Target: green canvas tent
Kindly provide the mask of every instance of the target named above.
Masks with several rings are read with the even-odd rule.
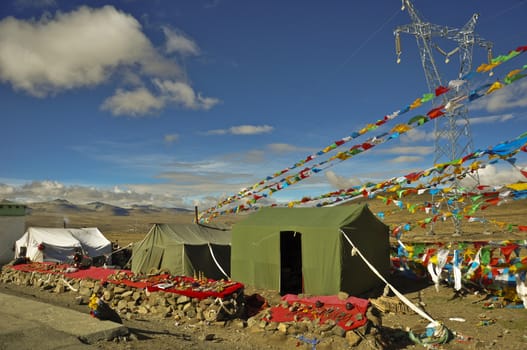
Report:
[[[351,246],[341,232],[341,229],[370,262],[385,276],[390,269],[389,250],[389,228],[372,213],[366,205],[350,205],[346,206],[314,208],[263,208],[233,226],[231,262],[232,279],[254,287],[275,290],[282,294],[291,293],[297,294],[301,292],[316,295],[331,295],[343,290],[353,295],[358,295],[383,283],[371,271],[358,255],[351,256]]]
[[[231,233],[228,229],[192,224],[154,224],[144,239],[133,246],[131,268],[134,273],[147,273],[153,269],[167,269],[172,275],[193,276],[201,272],[208,278],[219,279],[226,278],[230,271],[230,249]]]

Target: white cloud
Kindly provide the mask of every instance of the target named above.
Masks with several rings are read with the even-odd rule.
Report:
[[[0,183],[0,195],[5,197],[13,195],[14,192],[15,194],[15,187],[6,184]]]
[[[33,96],[42,98],[72,89],[97,86],[108,81],[113,75],[121,85],[132,84],[136,89],[117,89],[114,95],[104,101],[101,108],[117,115],[143,116],[172,104],[184,108],[208,110],[220,102],[217,98],[205,97],[195,91],[188,83],[179,80],[187,79],[181,68],[174,60],[161,55],[144,34],[140,23],[132,16],[116,9],[112,6],[93,8],[83,6],[71,12],[66,13],[58,11],[53,15],[47,13],[39,19],[25,20],[9,17],[0,20],[0,82],[8,83],[16,90],[23,91]],[[166,48],[167,52],[183,55],[198,55],[200,51],[196,43],[181,33],[166,27],[163,29],[167,38]],[[158,91],[146,89],[151,82]]]
[[[116,116],[124,115],[129,116],[142,116],[148,114],[150,114],[163,108],[165,104],[163,99],[155,96],[145,88],[139,88],[132,91],[125,91],[118,89],[114,95],[105,100],[101,106],[101,109],[109,111]]]
[[[265,158],[266,153],[261,150],[250,150],[242,152],[229,153],[222,156],[221,159],[225,160],[226,162],[233,164],[238,164],[245,167],[249,164],[260,164],[265,161],[266,157]]]
[[[299,147],[292,145],[284,143],[271,143],[273,144],[268,144],[267,147],[270,151],[277,153],[284,153],[302,151],[307,151],[305,152],[314,151],[311,148]]]
[[[111,6],[95,9],[83,6],[70,13],[57,12],[54,17],[44,16],[39,20],[20,20],[13,17],[8,17],[0,21],[0,79],[11,84],[15,89],[25,91],[35,96],[42,97],[65,90],[81,87],[97,85],[107,80],[113,71],[121,65],[138,65],[144,72],[156,72],[176,77],[181,71],[176,64],[162,57],[155,51],[147,37],[141,31],[141,26],[135,18],[118,10]]]
[[[361,181],[357,178],[347,178],[340,176],[336,174],[332,171],[329,170],[325,172],[325,175],[329,183],[334,187],[338,189],[345,189],[361,185]]]
[[[266,125],[260,126],[246,125],[243,125],[239,126],[231,127],[230,130],[231,133],[237,135],[251,135],[256,134],[267,133],[271,132],[274,128],[272,126]]]
[[[509,113],[507,114],[499,115],[495,115],[480,117],[473,117],[469,119],[470,124],[484,124],[500,122],[505,122],[510,120],[514,118],[513,114]]]
[[[404,163],[419,162],[424,160],[424,158],[419,156],[408,156],[404,155],[406,156],[399,156],[394,158],[389,161],[391,163]]]
[[[401,136],[401,141],[405,142],[406,143],[413,143],[419,141],[430,141],[434,140],[435,137],[433,132],[426,132],[425,130],[411,129]]]
[[[506,109],[527,107],[527,80],[523,80],[505,87],[477,100],[471,104],[471,109],[485,109],[490,112],[498,112]]]
[[[0,183],[0,198],[26,203],[64,199],[77,204],[84,204],[97,201],[103,202],[114,205],[127,207],[136,204],[150,204],[164,206],[169,206],[184,207],[185,205],[183,198],[175,196],[168,192],[160,190],[151,192],[147,191],[138,191],[132,186],[115,186],[111,188],[98,188],[91,186],[84,186],[76,185],[68,186],[56,181],[48,181],[35,181],[17,186],[11,186]]]
[[[196,94],[192,87],[183,82],[166,80],[155,79],[153,82],[161,92],[161,98],[180,106],[191,109],[199,109],[208,110],[220,102],[217,98],[202,97],[200,93]]]
[[[193,40],[189,38],[181,31],[172,29],[166,26],[162,28],[166,38],[166,49],[165,49],[167,53],[178,53],[185,56],[188,55],[200,55],[200,50],[197,44]]]
[[[227,129],[221,129],[209,130],[204,134],[211,135],[223,135],[227,134],[238,135],[251,135],[264,133],[268,133],[274,130],[273,126],[265,125],[260,126],[250,125],[242,125],[238,126],[234,126]]]
[[[102,104],[101,109],[109,111],[114,115],[121,116],[121,115],[138,117],[150,114],[161,109],[170,104],[189,109],[197,109],[207,110],[211,108],[220,101],[215,98],[205,98],[200,95],[195,93],[192,87],[183,82],[154,79],[153,83],[160,92],[156,95],[146,88],[142,87],[128,91],[118,89],[114,95],[106,99]]]
[[[487,165],[485,168],[478,170],[479,181],[481,185],[496,186],[500,186],[506,184],[510,184],[526,180],[519,170],[513,167],[504,165],[499,166],[493,165]],[[465,179],[461,182],[462,186],[474,186],[474,181],[469,177],[465,177]],[[527,169],[527,163],[522,165],[518,165],[520,168]]]
[[[430,146],[415,146],[411,147],[409,146],[407,147],[392,147],[388,149],[383,149],[378,151],[379,153],[390,154],[414,154],[425,155],[432,154],[434,151],[434,147]]]

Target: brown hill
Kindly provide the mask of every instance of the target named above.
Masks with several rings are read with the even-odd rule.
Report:
[[[86,204],[75,204],[66,200],[58,199],[53,201],[32,203],[27,205],[26,227],[34,226],[47,227],[70,227],[74,228],[87,227],[98,227],[110,240],[118,240],[121,245],[141,240],[155,222],[176,223],[192,223],[194,218],[194,211],[180,208],[160,208],[152,206],[141,206],[135,205],[129,208],[124,208],[100,202],[94,202]]]
[[[56,200],[48,202],[32,203],[28,205],[28,215],[26,219],[26,226],[60,227],[98,227],[110,240],[118,240],[121,245],[140,240],[144,237],[154,223],[192,223],[194,219],[194,211],[180,208],[163,208],[147,205],[134,205],[129,208],[123,208],[99,202],[95,202],[83,205],[77,205],[64,200]],[[391,226],[408,223],[412,226],[412,230],[403,234],[403,241],[440,241],[465,240],[469,241],[484,240],[525,239],[525,232],[517,231],[517,225],[527,225],[527,206],[525,200],[514,200],[499,206],[490,206],[473,214],[473,216],[486,219],[488,223],[461,221],[462,236],[454,238],[455,227],[452,221],[436,222],[433,226],[434,235],[429,235],[431,226],[419,227],[418,222],[425,219],[427,215],[423,210],[412,213],[405,209],[400,209],[393,204],[388,205],[379,199],[360,198],[347,204],[362,203],[367,203],[373,213],[384,213],[384,222]],[[410,195],[402,199],[405,204],[422,204],[432,199],[427,195]],[[219,216],[215,221],[228,226],[242,219],[244,215]]]

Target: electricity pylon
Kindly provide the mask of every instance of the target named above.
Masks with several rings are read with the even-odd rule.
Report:
[[[457,96],[466,95],[469,91],[468,83],[462,81],[463,77],[471,71],[473,50],[474,44],[486,48],[489,62],[492,58],[492,43],[481,38],[473,32],[479,16],[475,13],[468,22],[460,29],[430,23],[425,21],[421,15],[414,7],[410,0],[402,0],[402,11],[407,10],[412,23],[396,27],[394,33],[397,58],[399,64],[401,54],[400,33],[415,35],[428,87],[433,94],[437,87],[445,86],[436,64],[433,53],[434,49],[445,58],[445,63],[449,62],[452,55],[459,53],[460,65],[458,80],[462,83],[433,101],[433,106],[445,105]],[[443,117],[434,119],[434,140],[435,147],[434,164],[451,161],[473,151],[473,144],[468,117],[468,108],[464,105],[458,105],[448,109]],[[460,210],[460,204],[456,199],[463,190],[460,185],[460,179],[455,178],[451,195],[454,200],[447,200],[447,204],[451,212],[455,228],[455,235],[460,235],[462,231],[458,214]],[[444,50],[435,42],[434,37],[452,41],[457,45],[454,49],[448,52]],[[476,171],[472,176],[475,184],[474,188],[479,185],[479,178]],[[429,234],[433,234],[433,223],[431,223]],[[437,210],[433,202],[432,215]]]

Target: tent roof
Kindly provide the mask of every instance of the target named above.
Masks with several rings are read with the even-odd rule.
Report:
[[[60,246],[80,246],[79,241],[71,234],[69,229],[57,228],[48,228],[34,227],[30,227],[27,232],[33,240],[40,242],[48,242],[48,243]]]
[[[55,228],[33,227],[29,227],[27,232],[33,240],[38,241],[45,242],[59,246],[80,246],[81,243],[87,244],[91,246],[102,246],[112,244],[98,229],[93,227],[89,228]]]
[[[154,225],[148,234],[154,230],[160,230],[164,235],[164,239],[168,240],[174,243],[182,243],[192,245],[200,245],[209,243],[221,245],[229,245],[231,242],[231,230],[217,228],[210,226],[206,226],[195,224],[154,224]]]
[[[344,206],[334,207],[288,208],[281,208],[265,207],[254,213],[248,216],[248,218],[235,224],[235,229],[240,228],[253,226],[264,227],[279,226],[286,230],[288,226],[312,228],[321,227],[343,227],[363,214],[365,210],[369,210],[366,204],[355,204]]]

